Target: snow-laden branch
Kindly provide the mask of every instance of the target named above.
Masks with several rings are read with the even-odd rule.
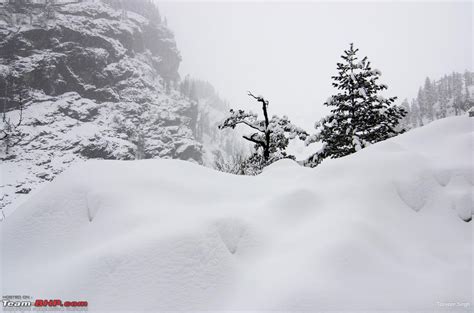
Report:
[[[248,91],[248,95],[262,104],[262,111],[264,116],[264,120],[258,120],[257,115],[252,112],[248,113],[242,110],[235,111],[230,109],[230,116],[225,119],[219,126],[218,124],[219,129],[230,128],[234,129],[237,125],[242,124],[246,125],[257,132],[250,135],[243,136],[243,138],[255,144],[255,149],[259,151],[260,147],[263,151],[262,155],[264,162],[268,162],[274,153],[285,155],[284,151],[288,145],[289,141],[297,137],[301,140],[305,140],[309,136],[307,132],[291,123],[287,116],[279,117],[274,115],[270,120],[268,113],[268,109],[269,101],[261,96],[256,96],[252,93]]]
[[[260,132],[265,132],[264,128],[260,124],[260,123],[257,119],[257,114],[250,112],[248,113],[242,110],[234,111],[232,108],[230,111],[230,116],[225,119],[218,127],[220,129],[230,128],[234,129],[238,124],[244,124]]]

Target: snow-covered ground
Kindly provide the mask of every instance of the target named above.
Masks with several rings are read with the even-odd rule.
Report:
[[[151,21],[138,14],[114,9],[100,1],[82,1],[72,4],[57,6],[54,19],[45,20],[45,14],[41,8],[28,6],[19,11],[13,5],[0,8],[0,98],[2,109],[15,109],[6,113],[6,119],[0,118],[0,131],[7,128],[9,119],[15,126],[20,120],[20,111],[17,106],[19,87],[23,88],[23,118],[9,141],[0,141],[0,220],[4,214],[8,216],[20,203],[25,201],[42,186],[47,184],[72,164],[87,159],[115,159],[124,160],[158,158],[175,158],[212,166],[218,154],[227,157],[226,146],[234,148],[234,137],[219,130],[216,125],[227,115],[230,106],[219,98],[210,83],[206,85],[210,91],[196,99],[194,93],[200,91],[193,82],[193,100],[190,92],[184,95],[178,72],[181,57],[172,32],[165,24],[155,20]]]
[[[367,311],[473,312],[473,244],[472,211],[473,171],[472,152],[474,119],[464,116],[444,119],[362,150],[355,155],[335,160],[327,160],[315,169],[304,168],[288,160],[278,161],[256,177],[233,176],[187,162],[174,160],[121,161],[88,161],[71,167],[22,205],[2,223],[2,272],[3,294],[28,295],[37,298],[89,301],[89,311],[241,310],[316,311],[332,310]]]

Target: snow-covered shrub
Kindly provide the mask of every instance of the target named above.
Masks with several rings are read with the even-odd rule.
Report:
[[[229,158],[225,158],[220,154],[218,155],[217,155],[215,159],[214,168],[219,171],[232,174],[241,175],[245,175],[245,168],[244,164],[246,159],[244,155],[242,154],[231,155]]]
[[[242,154],[231,155],[229,158],[225,159],[220,154],[216,159],[214,166],[215,169],[222,172],[238,175],[242,175],[253,176],[257,175],[261,173],[265,167],[279,160],[284,159],[290,159],[295,160],[294,156],[288,155],[285,153],[279,153],[273,154],[269,160],[265,161],[262,155],[257,152],[255,152],[249,156],[245,156]]]

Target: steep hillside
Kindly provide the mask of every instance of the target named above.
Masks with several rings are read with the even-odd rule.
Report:
[[[457,312],[471,312],[473,268],[472,263],[473,166],[472,162],[473,118],[464,116],[443,119],[364,149],[350,156],[326,161],[314,169],[301,167],[289,159],[276,162],[257,177],[230,175],[178,160],[114,161],[89,161],[70,168],[1,223],[3,255],[3,294],[25,294],[33,297],[89,301],[89,311],[126,311],[141,312],[229,310],[308,312],[331,311],[374,312],[446,312],[443,304],[455,303]]]
[[[229,103],[222,99],[212,85],[208,82],[186,76],[180,85],[180,91],[191,100],[196,102],[198,106],[198,115],[195,134],[197,139],[205,146],[203,158],[205,164],[214,165],[215,161],[219,159],[240,154],[245,150],[245,146],[240,139],[236,140],[237,135],[233,130],[225,129],[218,129],[218,125],[228,116],[230,108]]]
[[[212,162],[206,155],[217,148],[204,146],[197,129],[202,111],[198,101],[191,99],[179,90],[180,80],[178,70],[181,58],[172,33],[164,24],[129,11],[114,9],[98,1],[48,7],[30,6],[21,9],[11,6],[4,7],[0,13],[0,93],[0,102],[8,120],[17,121],[22,113],[22,123],[10,140],[3,140],[0,158],[2,162],[0,186],[4,195],[0,202],[0,208],[8,206],[15,199],[35,189],[39,184],[52,180],[56,175],[76,161],[93,158],[123,160],[157,158],[175,158],[199,163]],[[19,111],[20,103],[25,108]]]
[[[438,80],[432,80],[427,77],[423,86],[419,89],[417,97],[410,102],[406,98],[402,104],[408,113],[402,121],[402,125],[407,129],[414,128],[425,125],[434,120],[444,118],[450,116],[463,115],[474,106],[474,72],[467,71],[463,74],[454,72],[450,75],[446,75]]]

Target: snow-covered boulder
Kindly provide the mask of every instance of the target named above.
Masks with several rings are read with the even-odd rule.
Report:
[[[29,295],[34,298],[88,300],[90,311],[203,311],[207,310],[296,311],[373,311],[436,312],[454,304],[456,312],[470,312],[472,308],[473,250],[472,206],[473,174],[472,154],[473,120],[466,116],[444,119],[364,149],[348,157],[325,161],[315,169],[298,167],[286,159],[278,162],[256,177],[237,176],[214,171],[192,163],[173,160],[116,161],[88,161],[71,167],[1,222],[3,294]]]

